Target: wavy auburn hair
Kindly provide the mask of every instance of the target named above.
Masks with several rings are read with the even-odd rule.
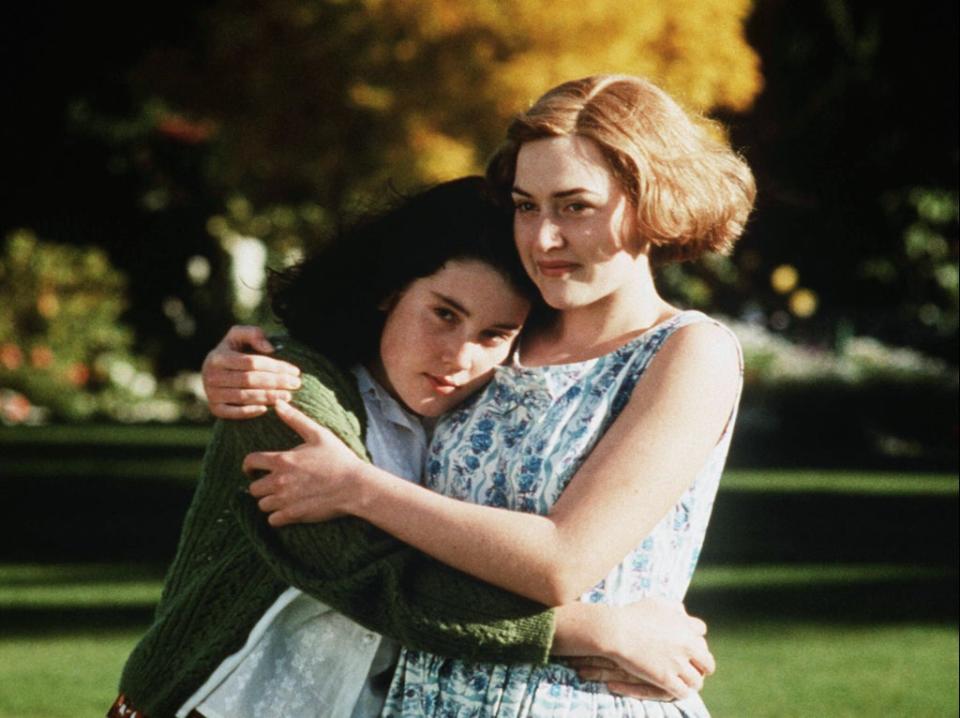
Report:
[[[636,208],[636,241],[648,249],[654,265],[695,259],[708,252],[728,253],[743,231],[756,195],[754,176],[744,160],[710,131],[708,120],[690,117],[669,95],[646,79],[631,76],[603,75],[567,82],[549,91],[510,123],[506,140],[489,161],[486,175],[502,201],[508,199],[514,180],[518,152],[524,143],[546,138],[574,135],[590,139],[599,147],[611,171]]]

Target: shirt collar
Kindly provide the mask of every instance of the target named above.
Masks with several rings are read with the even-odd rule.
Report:
[[[392,423],[418,431],[424,431],[424,426],[419,417],[406,409],[380,384],[374,378],[364,366],[356,365],[351,370],[357,380],[359,390],[364,399],[373,403],[384,418]]]

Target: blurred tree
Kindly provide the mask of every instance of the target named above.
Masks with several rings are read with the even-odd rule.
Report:
[[[109,262],[103,251],[95,248],[79,248],[39,241],[29,230],[20,230],[5,236],[0,254],[0,389],[20,397],[13,405],[24,410],[12,416],[7,405],[0,419],[15,423],[29,418],[30,405],[39,404],[60,418],[83,418],[97,411],[96,393],[113,388],[108,375],[110,369],[121,364],[129,371],[131,381],[136,378],[135,359],[131,354],[132,332],[117,321],[125,307],[125,278]],[[142,374],[141,382],[146,381],[150,391],[154,382],[151,374]],[[4,403],[9,406],[11,399],[9,395]]]
[[[558,81],[595,72],[616,71],[652,75],[696,110],[747,108],[761,85],[757,59],[742,35],[750,0],[704,0],[695,3],[642,5],[627,12],[615,0],[593,0],[580,4],[451,0],[412,3],[399,0],[223,0],[198,4],[182,1],[145,8],[109,3],[87,8],[54,0],[20,8],[3,31],[7,64],[2,70],[18,106],[36,111],[16,113],[0,132],[17,181],[3,199],[2,230],[25,225],[59,241],[100,244],[131,279],[129,320],[137,329],[137,346],[156,358],[162,375],[198,365],[204,351],[235,313],[255,321],[246,304],[253,289],[243,266],[258,254],[256,239],[265,240],[272,263],[288,259],[327,228],[336,214],[378,196],[391,183],[401,190],[482,168],[486,155],[497,145],[509,116]]]
[[[232,321],[226,255],[204,228],[207,218],[222,206],[222,199],[209,188],[203,172],[205,152],[201,144],[187,145],[156,129],[160,108],[153,104],[144,105],[130,87],[129,72],[149,47],[189,44],[195,35],[191,18],[199,4],[180,0],[149,6],[110,2],[83,5],[56,0],[38,0],[10,8],[0,26],[0,73],[5,95],[3,121],[0,125],[0,148],[4,157],[4,185],[0,197],[0,234],[28,226],[41,238],[76,246],[96,245],[106,251],[113,265],[127,276],[128,305],[122,317],[135,331],[138,350],[156,359],[158,372],[169,375],[184,367],[196,368],[215,337]],[[207,282],[197,285],[187,272],[188,262],[199,255],[209,263]]]
[[[201,15],[201,40],[196,48],[159,48],[142,64],[137,74],[145,97],[159,97],[184,118],[182,127],[209,128],[215,135],[207,175],[224,190],[241,194],[257,206],[308,201],[335,212],[353,204],[357,197],[379,192],[389,179],[404,187],[478,171],[501,137],[508,118],[558,81],[597,72],[616,71],[652,76],[698,111],[747,108],[762,84],[756,57],[742,36],[749,0],[702,0],[696,3],[646,4],[625,11],[621,2],[602,0],[574,4],[529,0],[518,4],[491,0],[412,2],[401,0],[287,0],[280,2],[220,0]]]
[[[747,153],[757,174],[760,190],[758,210],[735,258],[737,280],[727,285],[716,283],[715,303],[734,313],[751,304],[777,326],[807,340],[842,343],[852,334],[869,334],[895,344],[916,346],[957,363],[957,232],[958,114],[957,3],[876,3],[865,0],[825,0],[809,3],[761,0],[747,24],[747,36],[762,58],[766,88],[749,114],[733,118],[732,137]],[[795,292],[805,289],[816,302],[807,317],[794,312]],[[785,289],[779,267],[791,267],[795,285]]]
[[[667,271],[664,288],[688,303],[761,319],[806,341],[841,344],[851,334],[872,334],[894,343],[912,344],[955,360],[957,349],[957,4],[907,6],[852,0],[788,3],[783,0],[705,0],[625,6],[612,0],[499,2],[495,0],[217,0],[144,6],[39,0],[17,8],[0,28],[0,71],[12,100],[0,130],[9,184],[1,194],[0,231],[26,226],[58,242],[100,245],[130,278],[128,320],[163,375],[198,364],[206,349],[252,295],[241,265],[267,250],[279,262],[328,228],[335,213],[382,193],[390,180],[400,189],[478,169],[499,139],[508,117],[557,81],[593,72],[616,71],[650,75],[696,110],[721,115],[758,174],[759,208],[737,253]]]

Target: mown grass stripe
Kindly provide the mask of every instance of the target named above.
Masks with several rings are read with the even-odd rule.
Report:
[[[128,564],[55,564],[47,565],[25,564],[0,564],[0,609],[95,607],[152,605],[159,599],[162,583],[162,568]],[[810,564],[794,565],[773,564],[757,566],[708,566],[697,569],[690,592],[728,588],[751,589],[801,586],[810,589],[827,586],[850,585],[880,582],[907,582],[925,579],[956,577],[957,571],[951,568],[885,564],[863,564],[841,565]]]
[[[747,589],[801,586],[811,588],[832,585],[849,585],[891,581],[904,583],[916,580],[955,577],[958,571],[944,567],[929,567],[893,564],[772,564],[748,566],[704,566],[697,569],[689,591],[729,588]]]
[[[886,495],[926,495],[957,496],[960,491],[960,476],[947,474],[936,474],[818,470],[759,470],[728,470],[721,481],[720,490],[727,492],[823,493]]]
[[[89,480],[127,478],[134,480],[141,478],[162,479],[177,481],[191,481],[199,478],[202,462],[200,458],[160,458],[155,456],[135,458],[85,457],[71,457],[67,454],[58,458],[44,457],[13,458],[0,461],[0,477],[11,479],[75,478]]]
[[[95,424],[91,425],[62,425],[11,427],[0,427],[0,445],[55,445],[151,446],[191,447],[201,449],[208,443],[212,429],[206,425],[179,425]]]

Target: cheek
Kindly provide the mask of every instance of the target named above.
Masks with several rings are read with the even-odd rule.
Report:
[[[472,381],[484,381],[491,376],[495,368],[503,363],[509,355],[510,347],[508,346],[487,349],[481,353],[479,357],[474,360]]]
[[[532,235],[532,231],[529,222],[518,216],[514,219],[513,228],[515,246],[522,257],[526,254],[526,250],[530,246]]]
[[[410,348],[419,344],[418,333],[409,317],[395,310],[388,317],[383,329],[380,342],[380,356],[385,372],[390,376],[396,376],[403,367],[410,362],[410,355],[414,353]]]

